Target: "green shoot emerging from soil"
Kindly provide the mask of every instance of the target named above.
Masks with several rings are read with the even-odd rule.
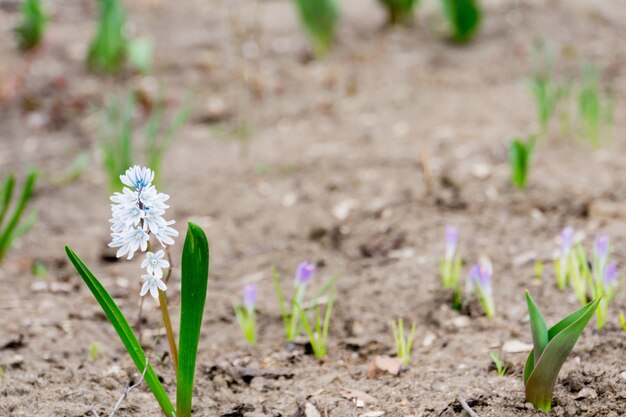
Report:
[[[546,411],[550,411],[552,404],[553,390],[560,370],[567,357],[573,349],[577,341],[597,307],[600,299],[596,299],[574,313],[568,316],[549,329],[547,329],[545,321],[534,301],[527,291],[526,298],[528,306],[534,348],[528,356],[524,369],[524,382],[526,389],[526,401],[532,403],[536,408]]]
[[[404,24],[408,24],[412,23],[414,7],[419,3],[419,0],[379,0],[383,7],[387,10],[388,22],[391,25]]]
[[[124,33],[125,19],[125,15],[120,0],[99,0],[99,18],[98,27],[89,49],[87,60],[87,67],[93,71],[99,72],[114,73],[121,69],[125,61],[128,51],[128,41]]]
[[[553,72],[553,57],[551,49],[544,42],[537,42],[533,49],[533,66],[532,75],[529,84],[530,90],[533,96],[536,105],[540,128],[543,135],[547,134],[549,129],[549,124],[559,103],[567,94],[567,89],[557,84],[554,79]]]
[[[14,31],[19,47],[23,51],[28,51],[37,47],[43,38],[47,22],[47,17],[39,0],[22,0],[20,8],[20,22]]]
[[[508,364],[505,363],[496,352],[491,352],[490,355],[496,369],[498,376],[500,376],[501,377],[505,375],[508,368]]]
[[[298,10],[301,22],[310,36],[313,43],[315,54],[318,58],[324,57],[330,52],[335,36],[335,29],[338,18],[338,14],[337,7],[334,0],[293,0]]]
[[[529,167],[535,144],[535,136],[530,136],[525,142],[517,138],[512,140],[509,145],[509,159],[512,184],[520,189],[524,189],[526,186]]]
[[[402,365],[406,366],[409,364],[410,360],[412,345],[414,338],[416,328],[416,324],[414,321],[412,324],[411,330],[407,337],[405,337],[405,333],[403,319],[399,319],[397,323],[394,321],[391,322],[392,329],[396,348],[396,354]]]
[[[121,187],[120,176],[128,167],[136,163],[138,159],[145,160],[155,173],[154,184],[159,187],[162,161],[176,134],[189,118],[191,109],[190,100],[183,104],[169,121],[166,120],[166,106],[165,101],[161,96],[156,100],[151,110],[143,132],[144,138],[139,150],[135,143],[134,124],[140,110],[137,105],[137,96],[131,93],[125,101],[116,96],[111,96],[109,105],[104,109],[103,120],[100,135],[100,145],[103,156],[103,162],[111,192]],[[136,151],[140,151],[141,158],[138,157]]]
[[[623,312],[620,312],[619,317],[619,319],[622,329],[626,331],[626,317],[625,317]]]
[[[602,91],[600,84],[600,78],[599,71],[594,66],[587,66],[583,69],[582,84],[579,94],[578,101],[579,121],[580,119],[582,133],[589,141],[594,148],[599,147],[608,126],[612,125],[613,115],[613,109],[612,102]]]
[[[450,40],[459,43],[464,43],[470,41],[477,31],[480,26],[482,18],[482,13],[477,0],[441,0],[444,14],[448,22]]]
[[[247,342],[253,346],[256,342],[256,318],[255,307],[257,292],[257,283],[249,283],[243,286],[243,305],[232,304],[243,335]]]
[[[9,174],[0,188],[0,264],[13,242],[25,234],[34,224],[37,218],[36,212],[32,211],[28,217],[23,221],[21,220],[27,205],[32,195],[38,171],[32,170],[28,175],[19,198],[10,217],[9,210],[13,200],[13,193],[15,185],[15,178],[13,174]]]
[[[327,355],[328,345],[328,335],[335,293],[334,289],[331,291],[326,304],[324,316],[322,322],[321,309],[320,304],[321,300],[317,298],[314,310],[314,321],[312,326],[307,315],[307,311],[298,303],[296,306],[310,342],[311,347],[316,358],[321,359]]]
[[[92,342],[89,349],[90,353],[90,358],[91,356],[92,361],[96,361],[100,355],[99,343],[94,341],[95,342]]]

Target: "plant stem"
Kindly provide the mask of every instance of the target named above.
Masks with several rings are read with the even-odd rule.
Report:
[[[161,309],[164,323],[166,330],[167,335],[171,354],[175,372],[176,376],[178,373],[178,354],[177,347],[173,330],[167,306],[167,302],[165,292],[159,290],[159,302]]]

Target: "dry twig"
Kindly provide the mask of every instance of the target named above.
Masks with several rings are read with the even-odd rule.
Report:
[[[144,379],[146,373],[148,369],[149,360],[146,357],[146,364],[142,373],[138,381],[134,384],[127,386],[116,403],[112,411],[108,417],[114,417],[117,411],[121,408],[123,401],[127,398],[131,391],[140,386]],[[96,410],[92,408],[91,412],[97,417],[100,417]]]
[[[458,396],[460,397],[457,397],[457,400],[465,411],[470,417],[479,417],[479,415],[474,411],[472,409],[464,399],[462,396]]]

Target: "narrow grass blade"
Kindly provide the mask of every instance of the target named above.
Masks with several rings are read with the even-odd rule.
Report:
[[[191,417],[191,412],[194,377],[197,351],[206,297],[209,266],[209,249],[206,235],[200,227],[190,222],[188,228],[182,255],[180,332],[179,339],[179,359],[177,381],[177,417]]]
[[[563,320],[548,331],[550,340],[544,349],[536,365],[526,381],[526,399],[539,409],[546,411],[551,409],[554,386],[559,372],[567,357],[573,349],[580,335],[593,315],[600,300],[599,297]],[[530,360],[530,354],[526,365]]]
[[[0,230],[5,217],[8,211],[12,196],[15,182],[15,177],[10,173],[0,190]]]
[[[77,255],[75,254],[69,246],[66,246],[66,252],[68,257],[102,308],[107,317],[119,335],[121,340],[139,371],[143,373],[146,363],[146,356],[141,346],[125,318],[114,301],[103,286]],[[156,374],[148,363],[148,369],[145,375],[145,380],[159,404],[164,413],[169,417],[175,410]]]
[[[32,194],[37,176],[37,171],[31,170],[28,176],[16,208],[7,225],[0,235],[0,260],[2,259],[14,239],[14,233],[20,221],[21,217]]]

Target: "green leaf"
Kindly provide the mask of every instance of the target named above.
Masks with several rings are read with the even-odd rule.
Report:
[[[329,53],[335,36],[335,28],[338,17],[338,11],[334,0],[294,0],[298,10],[301,22],[309,34],[313,42],[316,56],[323,57]]]
[[[68,245],[65,248],[68,257],[102,308],[107,317],[119,335],[121,340],[136,366],[139,371],[142,373],[146,365],[146,355],[124,316],[114,301],[103,286],[83,262],[72,250]],[[145,375],[145,380],[166,416],[171,416],[175,410],[156,374],[149,363],[148,369]]]
[[[530,319],[531,330],[534,348],[533,350],[535,358],[540,357],[545,347],[549,341],[547,326],[543,317],[537,306],[528,291],[526,291],[526,297]],[[529,375],[525,371],[524,376],[525,383]],[[536,365],[536,359],[532,365]]]
[[[31,198],[37,176],[37,170],[31,170],[27,178],[16,208],[7,225],[0,233],[0,260],[3,258],[15,238],[15,231],[19,224],[22,215],[30,198]]]
[[[530,402],[536,407],[548,412],[551,408],[554,386],[560,370],[567,357],[573,349],[580,335],[593,315],[601,298],[597,298],[580,309],[567,317],[548,330],[549,341],[531,372],[525,380],[526,390],[526,400]],[[534,354],[532,351],[527,360],[525,368],[525,375],[530,366],[534,361]]]
[[[13,193],[15,178],[13,174],[9,174],[2,187],[0,190],[0,230],[5,217],[8,211]]]
[[[442,0],[442,4],[445,16],[448,20],[451,28],[451,39],[456,42],[462,43],[470,40],[479,28],[482,19],[481,12],[477,0]]]
[[[209,249],[206,236],[200,227],[190,222],[185,240],[182,257],[181,286],[181,302],[178,373],[177,378],[177,417],[191,417],[191,412],[194,377],[197,351],[206,296],[209,267]]]

